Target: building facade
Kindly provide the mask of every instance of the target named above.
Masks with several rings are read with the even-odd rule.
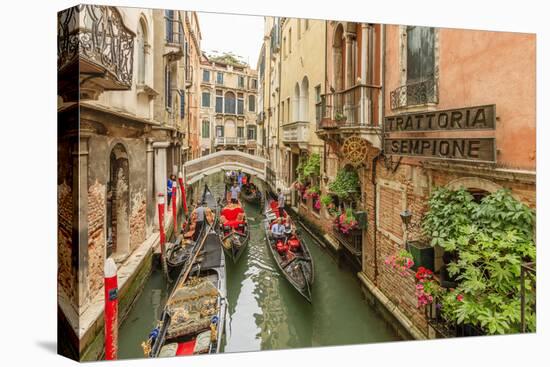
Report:
[[[185,108],[190,103],[185,98],[189,72],[186,66],[186,40],[192,36],[185,32],[183,24],[186,17],[196,17],[195,13],[87,5],[81,5],[58,13],[58,144],[59,148],[58,181],[59,228],[58,233],[58,307],[62,328],[61,349],[85,359],[96,359],[102,351],[103,295],[103,275],[105,260],[110,257],[114,259],[119,270],[119,293],[121,316],[132,302],[150,269],[152,252],[159,239],[157,200],[158,193],[167,196],[167,177],[181,172],[188,145],[189,114]],[[80,38],[79,43],[94,43],[75,50],[69,46],[76,28],[89,37]],[[171,211],[167,205],[165,221],[168,233],[173,231]],[[107,32],[109,25],[116,27],[116,32]],[[99,37],[93,32],[104,32],[105,37]],[[115,53],[104,57],[98,52]],[[181,198],[177,197],[178,209],[181,208]],[[121,47],[110,48],[111,43]]]
[[[258,134],[257,117],[258,82],[257,73],[247,65],[234,62],[217,60],[211,60],[205,53],[201,56],[200,76],[201,95],[200,104],[200,118],[201,122],[200,137],[201,156],[213,152],[230,149],[244,152],[255,155],[260,151],[261,141]]]

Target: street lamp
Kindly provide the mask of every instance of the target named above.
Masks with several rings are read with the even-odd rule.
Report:
[[[407,230],[410,223],[412,215],[412,212],[411,212],[407,209],[400,213],[401,219]]]

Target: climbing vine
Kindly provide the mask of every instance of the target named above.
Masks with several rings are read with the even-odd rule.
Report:
[[[438,188],[433,193],[429,201],[429,210],[422,222],[422,230],[431,240],[431,244],[441,246],[444,250],[455,254],[455,260],[448,263],[448,273],[458,281],[458,286],[451,290],[433,289],[431,293],[439,295],[441,300],[441,310],[445,319],[461,324],[470,324],[478,327],[490,334],[504,334],[520,331],[521,300],[520,295],[520,274],[522,262],[536,261],[534,236],[535,216],[534,211],[512,197],[508,190],[500,190],[483,198],[479,204],[475,202],[472,195],[464,189],[454,191],[444,188]],[[535,331],[534,291],[535,277],[525,279],[526,299],[526,322],[528,331]]]
[[[329,190],[340,198],[346,200],[351,199],[357,195],[360,191],[360,183],[358,175],[355,170],[344,170],[339,171],[336,176],[335,180],[328,185]]]

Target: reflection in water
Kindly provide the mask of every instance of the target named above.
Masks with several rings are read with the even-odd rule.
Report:
[[[279,273],[268,251],[262,224],[263,217],[260,207],[254,204],[244,203],[251,231],[249,246],[235,265],[227,258],[227,288],[228,310],[224,351],[229,352],[249,351],[390,341],[399,339],[385,323],[364,300],[357,277],[350,269],[340,268],[330,255],[309,237],[306,231],[301,231],[303,240],[307,242],[315,263],[315,279],[312,292],[312,305],[303,299]],[[119,331],[119,358],[143,357],[140,344],[155,325],[161,313],[169,291],[160,272],[154,271],[130,315]],[[222,174],[207,177],[196,185],[193,191],[194,203],[202,193],[203,186],[206,182],[216,197],[221,197],[224,191]]]

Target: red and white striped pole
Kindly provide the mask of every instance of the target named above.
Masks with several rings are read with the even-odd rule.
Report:
[[[182,196],[183,209],[186,216],[188,214],[188,210],[186,201],[186,197],[185,186],[183,180],[183,176],[182,172],[179,172],[178,177],[178,179],[182,195]]]
[[[164,222],[165,202],[164,195],[163,193],[159,193],[157,199],[158,208],[159,220],[160,242],[161,250],[161,256],[164,256],[164,247],[166,240],[164,226]]]
[[[118,296],[117,273],[117,268],[113,258],[109,258],[105,261],[104,272],[104,281],[105,299],[104,320],[105,342],[105,360],[117,360],[118,340]]]
[[[174,235],[177,235],[178,231],[177,220],[177,184],[174,180],[172,183],[172,205],[173,225],[173,231]]]

